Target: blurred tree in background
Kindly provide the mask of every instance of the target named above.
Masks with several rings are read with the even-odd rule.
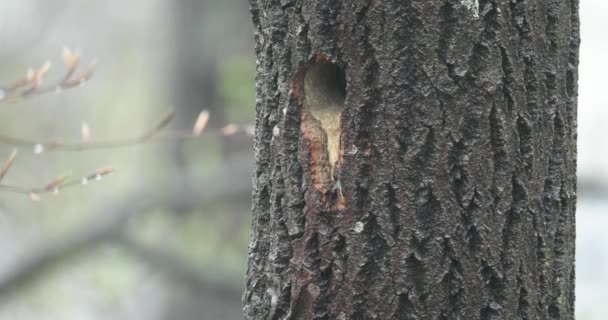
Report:
[[[77,176],[103,166],[112,166],[117,173],[103,180],[60,191],[58,195],[41,194],[39,202],[7,192],[1,194],[0,237],[4,258],[0,260],[0,319],[108,319],[235,319],[241,316],[240,299],[246,254],[251,188],[251,137],[243,131],[253,123],[254,69],[250,20],[247,5],[239,1],[132,1],[127,5],[120,1],[90,2],[61,0],[53,3],[34,1],[10,1],[0,4],[0,31],[2,67],[1,83],[7,83],[23,74],[30,65],[38,65],[50,58],[52,66],[46,77],[47,81],[61,77],[61,61],[55,58],[62,46],[75,47],[82,57],[99,58],[100,62],[95,78],[83,87],[2,105],[0,120],[0,134],[35,141],[80,141],[82,122],[88,123],[92,141],[114,141],[138,136],[150,129],[167,111],[175,109],[175,120],[163,131],[189,133],[200,111],[206,109],[210,114],[210,123],[199,139],[158,139],[135,146],[76,152],[46,150],[38,155],[31,147],[18,146],[18,156],[1,183],[26,187],[39,185],[63,174]],[[239,131],[231,135],[218,134],[227,124],[235,124]],[[2,157],[8,157],[14,145],[2,145]]]

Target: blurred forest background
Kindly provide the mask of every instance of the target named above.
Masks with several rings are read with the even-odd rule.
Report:
[[[133,0],[127,1],[37,0],[5,0],[0,2],[0,86],[22,77],[29,66],[37,67],[50,59],[53,65],[45,81],[61,78],[65,69],[61,57],[61,47],[78,48],[84,64],[97,57],[100,61],[94,76],[85,86],[17,102],[0,104],[0,135],[37,140],[80,141],[82,121],[89,123],[92,141],[136,137],[151,128],[172,108],[178,113],[168,129],[189,133],[201,109],[210,110],[210,122],[204,134],[198,139],[157,141],[130,147],[76,152],[58,151],[36,154],[32,148],[18,147],[18,157],[1,184],[38,187],[62,174],[85,175],[102,166],[112,166],[116,172],[107,178],[64,190],[57,195],[43,194],[40,202],[0,188],[0,319],[148,319],[152,320],[241,319],[240,298],[246,264],[250,222],[251,177],[253,165],[252,137],[242,132],[227,137],[217,134],[226,124],[252,125],[255,111],[255,58],[253,52],[253,32],[246,0]],[[577,319],[608,319],[608,182],[608,98],[604,93],[608,43],[602,32],[608,28],[608,3],[601,0],[581,0],[582,39],[580,73],[579,132],[579,200],[577,226]],[[0,159],[8,157],[14,146],[1,144]]]

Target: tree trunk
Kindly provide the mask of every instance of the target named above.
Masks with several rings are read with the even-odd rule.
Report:
[[[423,0],[331,1],[251,0],[257,52],[257,85],[253,227],[244,297],[245,319],[574,319],[574,255],[576,184],[576,121],[579,35],[578,0]]]

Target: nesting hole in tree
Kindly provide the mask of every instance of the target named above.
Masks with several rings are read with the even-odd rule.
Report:
[[[318,150],[327,154],[327,162],[319,165],[322,165],[329,169],[329,179],[319,179],[322,180],[335,181],[334,170],[339,164],[341,136],[341,119],[346,93],[346,83],[345,72],[336,65],[324,59],[317,57],[316,61],[306,69],[303,77],[304,101],[305,107],[312,117],[318,121],[318,124],[323,130],[324,135],[316,138],[325,142],[324,148]]]
[[[333,109],[332,111],[336,111],[341,112],[344,107],[344,102],[346,91],[346,80],[345,73],[341,68],[334,64],[327,61],[319,61],[314,63],[306,69],[304,76],[304,92],[306,101],[313,116],[322,109]]]

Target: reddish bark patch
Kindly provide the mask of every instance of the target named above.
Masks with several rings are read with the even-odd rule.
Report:
[[[302,111],[301,130],[302,134],[306,141],[307,148],[310,155],[310,172],[312,180],[312,184],[317,191],[321,194],[322,205],[327,209],[334,210],[342,210],[346,208],[346,202],[341,189],[340,185],[336,183],[331,175],[327,150],[325,133],[315,119],[305,111]]]
[[[321,62],[331,63],[331,59],[327,56],[321,53],[316,53],[313,60],[318,63]]]
[[[328,164],[324,133],[312,117],[303,111],[302,113],[301,130],[303,135],[307,142],[310,156],[310,170],[314,187],[323,194],[327,193],[330,187],[329,184],[332,178],[328,176]]]

